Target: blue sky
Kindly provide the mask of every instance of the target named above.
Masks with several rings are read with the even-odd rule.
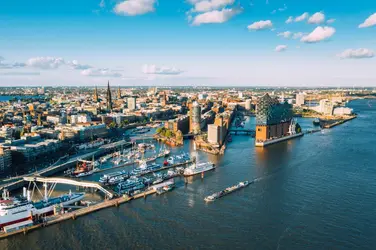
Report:
[[[115,85],[129,86],[148,85],[177,85],[302,86],[376,86],[375,64],[376,36],[376,1],[363,0],[353,1],[305,0],[165,0],[78,0],[50,1],[3,0],[0,10],[0,86],[23,85],[105,85],[108,79]]]

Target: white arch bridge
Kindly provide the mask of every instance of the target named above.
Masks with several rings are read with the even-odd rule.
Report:
[[[57,183],[58,184],[63,184],[77,186],[89,188],[94,188],[98,190],[99,190],[105,194],[105,196],[111,199],[114,197],[114,193],[110,190],[107,189],[97,182],[89,181],[78,180],[69,178],[53,177],[49,178],[38,176],[29,176],[22,178],[26,181],[31,182],[52,183],[55,187]]]

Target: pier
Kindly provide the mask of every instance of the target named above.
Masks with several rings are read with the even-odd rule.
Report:
[[[263,141],[256,141],[255,144],[256,147],[263,147],[280,142],[292,139],[303,136],[305,134],[303,133],[296,133],[296,134],[285,136],[280,138],[274,139]]]
[[[229,132],[233,135],[239,135],[237,134],[241,135],[239,134],[245,135],[249,135],[254,136],[256,131],[255,130],[247,129],[230,129]]]

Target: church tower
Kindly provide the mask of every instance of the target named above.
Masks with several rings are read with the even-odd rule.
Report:
[[[110,87],[109,82],[108,80],[107,93],[107,109],[108,111],[112,111],[112,100]]]
[[[98,102],[98,94],[97,87],[95,87],[94,91],[93,100],[94,102]]]
[[[121,95],[121,90],[119,85],[117,93],[117,99],[121,99],[122,98]]]

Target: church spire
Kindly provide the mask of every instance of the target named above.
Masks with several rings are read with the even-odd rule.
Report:
[[[117,99],[121,99],[122,98],[121,95],[121,90],[119,85],[117,95]]]
[[[98,102],[98,94],[97,87],[95,86],[93,98],[94,102]]]
[[[109,82],[108,80],[107,93],[107,109],[108,111],[112,111],[112,100],[110,87]]]

